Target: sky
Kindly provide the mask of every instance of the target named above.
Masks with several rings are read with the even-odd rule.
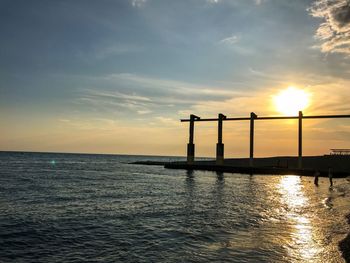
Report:
[[[229,117],[248,117],[252,111],[261,116],[281,116],[273,102],[276,94],[292,86],[305,91],[309,97],[309,106],[303,110],[304,115],[320,114],[350,114],[350,2],[345,0],[155,0],[0,0],[0,150],[165,155],[185,155],[188,138],[188,123],[181,123],[180,118],[188,118],[191,113],[204,117],[216,117],[219,112]],[[304,155],[327,154],[330,148],[350,148],[350,119],[338,120],[304,120]],[[256,156],[297,155],[297,122],[291,121],[259,121],[256,125]],[[225,157],[247,157],[249,150],[249,122],[224,122]],[[195,130],[196,156],[215,156],[218,123],[196,123]]]

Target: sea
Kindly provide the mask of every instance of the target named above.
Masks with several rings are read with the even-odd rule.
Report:
[[[344,216],[350,212],[350,178],[335,179],[333,188],[329,187],[328,178],[320,178],[318,187],[314,185],[313,178],[293,175],[253,175],[165,169],[161,166],[129,164],[138,161],[176,161],[185,159],[177,157],[49,153],[0,152],[0,262],[197,262],[345,262],[337,245],[350,231]]]

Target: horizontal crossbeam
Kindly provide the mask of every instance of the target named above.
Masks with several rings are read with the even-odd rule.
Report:
[[[303,119],[314,119],[333,118],[350,118],[350,115],[313,115],[311,116],[302,116]],[[271,116],[261,117],[257,116],[254,120],[274,120],[293,119],[299,119],[299,116]],[[249,120],[252,118],[248,117],[240,117],[236,118],[228,118],[222,120],[224,121],[242,121]],[[220,119],[216,118],[203,118],[199,119],[196,119],[193,121],[198,122],[204,122],[217,121]],[[192,121],[189,119],[181,119],[181,122],[187,122]]]

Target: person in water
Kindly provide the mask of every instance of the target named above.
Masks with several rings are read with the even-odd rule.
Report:
[[[314,177],[314,183],[317,187],[318,185],[318,181],[320,174],[321,173],[317,170],[316,172],[315,170]]]
[[[332,172],[332,168],[329,167],[328,170],[328,176],[330,184],[330,187],[334,186],[333,185],[333,179],[332,181],[333,176]]]

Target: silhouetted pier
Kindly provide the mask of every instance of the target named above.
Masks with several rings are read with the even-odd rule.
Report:
[[[132,164],[151,165],[158,165],[163,166],[166,168],[174,169],[197,170],[247,174],[259,174],[292,175],[314,176],[315,170],[319,171],[321,177],[328,177],[328,168],[332,166],[333,178],[345,177],[350,175],[350,155],[325,155],[321,156],[303,156],[303,169],[298,169],[298,157],[294,156],[267,157],[254,159],[254,167],[249,166],[250,158],[232,158],[226,159],[223,165],[216,163],[216,160],[200,160],[196,161],[192,164],[188,164],[187,161],[166,162],[154,161],[141,161],[135,162]]]
[[[318,170],[322,176],[328,176],[328,168],[332,167],[334,177],[345,177],[350,175],[350,149],[331,149],[331,154],[322,156],[303,156],[302,148],[303,144],[302,124],[304,119],[325,119],[350,118],[350,115],[318,115],[304,116],[301,110],[297,116],[277,116],[273,117],[269,116],[262,117],[252,112],[249,117],[228,117],[221,113],[218,114],[218,118],[204,118],[191,114],[189,119],[181,119],[181,122],[189,122],[189,141],[187,145],[187,157],[186,161],[178,162],[157,162],[151,161],[137,162],[134,164],[153,165],[161,165],[167,168],[175,169],[198,170],[252,174],[289,174],[313,176],[315,171]],[[294,119],[298,120],[298,127],[297,131],[298,137],[298,156],[286,156],[259,158],[254,158],[254,127],[255,121],[264,120],[289,120]],[[224,159],[223,129],[223,123],[226,121],[250,121],[250,129],[249,158],[238,158]],[[218,140],[216,146],[216,159],[212,161],[195,161],[195,147],[194,140],[195,122],[218,122]]]
[[[250,142],[249,147],[250,151],[249,162],[249,167],[254,167],[254,122],[261,120],[285,120],[298,119],[298,169],[303,169],[302,134],[302,125],[304,119],[325,119],[346,118],[350,118],[350,115],[317,115],[307,116],[303,115],[302,111],[299,111],[298,116],[280,116],[270,117],[272,116],[263,117],[259,116],[253,112],[251,112],[250,117],[236,117],[230,118],[222,114],[223,113],[218,114],[218,118],[201,118],[193,114],[191,114],[189,119],[181,119],[181,122],[189,122],[189,142],[187,146],[187,165],[194,165],[195,157],[194,130],[194,126],[195,122],[218,122],[218,141],[216,147],[216,165],[224,165],[224,145],[222,137],[223,127],[223,121],[250,121]]]

